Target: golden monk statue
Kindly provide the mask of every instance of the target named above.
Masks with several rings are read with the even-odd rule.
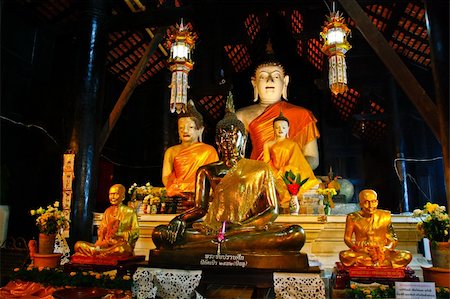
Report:
[[[259,101],[258,103],[242,108],[237,111],[237,116],[244,124],[246,129],[249,133],[252,145],[251,159],[263,160],[263,147],[265,143],[273,137],[273,129],[272,124],[274,119],[278,116],[280,111],[290,120],[290,133],[291,139],[297,143],[307,161],[312,169],[316,169],[319,163],[319,156],[317,143],[317,139],[320,135],[316,125],[317,121],[312,112],[304,108],[290,104],[285,100],[287,97],[287,88],[289,81],[289,76],[285,74],[283,66],[274,57],[270,57],[256,67],[255,75],[251,80],[254,90],[255,101]],[[268,52],[271,54],[272,50],[269,48]]]
[[[350,250],[340,251],[339,258],[343,265],[348,266],[392,267],[395,268],[400,268],[408,265],[412,258],[411,252],[400,250],[395,250],[398,241],[391,222],[391,212],[377,209],[378,204],[377,193],[373,190],[367,189],[360,192],[359,197],[361,211],[351,213],[347,215],[344,240]],[[354,241],[352,238],[354,234]]]
[[[305,234],[302,228],[297,225],[285,226],[272,224],[278,215],[278,207],[274,179],[273,175],[267,163],[243,158],[247,135],[243,123],[236,118],[230,96],[227,102],[227,112],[224,118],[218,122],[216,129],[216,142],[221,160],[199,168],[196,179],[195,206],[171,220],[169,224],[156,227],[152,236],[154,242],[157,248],[199,248],[212,250],[218,246],[211,242],[221,229],[225,229],[227,241],[225,243],[227,250],[251,251],[257,249],[261,250],[292,251],[299,252],[305,241]],[[203,217],[204,222],[195,222]]]
[[[280,206],[285,208],[289,207],[289,203],[290,195],[282,178],[285,174],[285,172],[291,170],[295,173],[299,173],[302,180],[308,178],[307,182],[301,186],[299,193],[301,194],[320,183],[316,178],[313,171],[303,155],[297,143],[288,137],[290,128],[289,121],[281,111],[279,116],[273,120],[273,128],[274,138],[264,143],[264,162],[268,163],[274,172],[276,179],[276,185],[280,200]]]
[[[195,175],[197,170],[200,166],[214,162],[218,160],[218,155],[214,147],[201,142],[201,136],[204,129],[203,124],[203,118],[200,113],[196,110],[192,101],[190,101],[187,108],[187,112],[179,115],[178,122],[178,132],[181,143],[168,148],[165,152],[162,171],[162,181],[166,188],[166,192],[167,196],[172,197],[176,196],[183,197],[188,197],[190,193],[193,195],[195,187]]]
[[[125,257],[132,256],[135,244],[139,236],[139,228],[137,216],[135,210],[123,204],[125,197],[125,187],[120,184],[114,184],[109,191],[109,198],[111,206],[106,209],[103,215],[102,220],[98,229],[98,238],[95,244],[83,241],[77,241],[74,247],[75,255],[79,256],[100,257]]]

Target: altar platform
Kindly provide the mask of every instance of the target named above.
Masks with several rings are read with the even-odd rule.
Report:
[[[301,251],[307,254],[311,265],[317,265],[320,269],[320,277],[323,279],[326,290],[336,262],[339,261],[338,255],[340,251],[348,249],[343,240],[345,227],[346,215],[331,215],[327,216],[314,214],[302,214],[297,216],[281,214],[276,220],[275,223],[286,224],[297,224],[302,226],[306,233],[306,241],[304,246]],[[418,243],[421,238],[416,228],[418,219],[407,215],[392,214],[392,222],[398,237],[399,242],[396,248],[410,251],[413,255],[413,259],[409,266],[423,282],[423,276],[422,267],[431,267],[431,264],[418,251]],[[153,230],[157,225],[166,224],[177,215],[175,214],[139,214],[140,235],[135,248],[135,254],[140,255],[145,255],[148,261],[150,249],[155,248],[151,238]],[[94,221],[94,225],[99,225],[102,215],[99,213],[95,213]]]

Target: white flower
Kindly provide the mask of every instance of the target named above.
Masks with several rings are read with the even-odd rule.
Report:
[[[418,217],[422,215],[422,210],[418,209],[415,209],[413,212],[413,217]]]

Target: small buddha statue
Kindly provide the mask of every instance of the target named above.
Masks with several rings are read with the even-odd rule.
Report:
[[[172,197],[189,197],[194,193],[195,179],[195,175],[197,170],[200,166],[214,162],[218,160],[218,154],[213,146],[201,142],[201,136],[204,129],[203,124],[203,118],[200,113],[196,110],[193,102],[189,101],[187,108],[187,112],[179,115],[178,120],[178,132],[181,143],[170,147],[165,151],[162,172],[162,181],[166,189],[167,196]]]
[[[280,206],[284,208],[289,208],[289,203],[290,195],[287,189],[286,185],[282,179],[286,171],[292,170],[295,173],[299,173],[302,180],[308,178],[307,182],[301,186],[299,193],[301,194],[308,190],[319,183],[315,176],[313,171],[303,155],[297,143],[288,137],[290,128],[289,121],[280,110],[279,116],[273,120],[273,130],[274,138],[264,143],[264,162],[268,163],[275,174],[277,190],[280,197]]]
[[[285,74],[285,71],[283,66],[274,55],[270,43],[269,43],[266,51],[267,55],[263,61],[257,65],[255,73],[251,80],[254,90],[254,101],[258,103],[239,109],[236,114],[238,118],[243,122],[250,136],[252,145],[251,159],[263,160],[263,148],[265,143],[273,138],[273,120],[278,116],[280,111],[290,120],[290,138],[297,143],[304,157],[312,170],[316,169],[319,163],[319,156],[317,140],[320,136],[316,123],[317,121],[312,112],[302,107],[291,104],[287,102],[287,87],[289,83],[289,76]]]
[[[106,209],[103,215],[98,231],[98,238],[95,243],[91,243],[83,241],[77,241],[74,246],[75,256],[101,257],[113,257],[120,258],[132,256],[135,244],[139,236],[139,228],[137,215],[135,210],[123,204],[125,197],[125,187],[120,184],[114,184],[109,191],[109,198],[111,206]]]
[[[225,117],[216,125],[216,142],[221,159],[216,162],[200,167],[196,177],[195,206],[172,219],[168,225],[161,225],[155,228],[152,237],[157,248],[188,249],[200,248],[213,250],[217,246],[211,241],[221,230],[226,230],[226,249],[243,251],[251,250],[300,251],[305,241],[305,233],[299,225],[277,225],[273,224],[278,215],[278,205],[274,177],[267,163],[243,158],[247,137],[244,124],[236,118],[230,95],[227,102],[227,111]],[[197,221],[204,217],[202,222]]]
[[[359,201],[361,210],[347,215],[345,228],[344,241],[350,250],[340,251],[339,258],[343,265],[348,267],[353,266],[384,267],[400,268],[404,267],[410,263],[412,256],[410,252],[402,250],[395,250],[398,240],[391,222],[391,214],[389,211],[377,209],[378,203],[377,194],[374,190],[366,189],[359,192]]]

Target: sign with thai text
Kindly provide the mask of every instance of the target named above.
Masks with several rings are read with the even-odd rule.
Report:
[[[429,299],[436,298],[435,282],[395,282],[396,296],[397,299]]]
[[[200,265],[204,266],[208,266],[231,267],[240,267],[244,268],[246,267],[248,263],[245,259],[245,256],[240,254],[206,254],[203,256],[205,257],[200,260]]]

